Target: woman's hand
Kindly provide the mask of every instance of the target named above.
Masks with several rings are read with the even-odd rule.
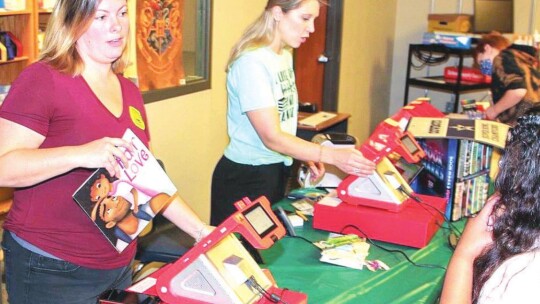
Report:
[[[195,243],[199,243],[202,239],[209,235],[215,228],[215,227],[210,225],[202,224],[202,227],[199,229],[194,237],[195,241]]]
[[[476,217],[469,219],[456,249],[456,254],[458,254],[462,257],[472,261],[481,254],[483,250],[493,242],[492,235],[493,220],[492,215],[493,207],[500,198],[498,192],[490,197],[483,208]]]
[[[103,137],[105,138],[98,139],[78,147],[77,151],[79,158],[80,156],[81,167],[90,168],[98,168],[102,167],[106,169],[111,176],[119,177],[121,173],[121,167],[118,161],[120,161],[123,165],[127,165],[128,161],[121,147],[130,151],[132,150],[128,142],[120,138],[115,138]]]
[[[478,215],[474,218],[469,219],[455,251],[450,261],[446,274],[440,301],[441,304],[471,303],[473,280],[473,265],[475,258],[479,256],[485,248],[493,242],[492,237],[492,213],[494,204],[501,198],[496,194],[489,198],[485,205]]]
[[[498,118],[499,113],[496,111],[495,106],[491,106],[487,108],[485,112],[485,119],[490,120],[496,120],[497,116]]]
[[[347,174],[356,175],[361,177],[365,177],[371,175],[374,171],[376,167],[375,163],[367,159],[363,156],[361,152],[354,148],[332,148],[328,150],[331,151],[331,163]]]
[[[310,171],[310,184],[315,185],[322,179],[325,173],[325,167],[323,163],[317,162],[308,161],[306,164]]]

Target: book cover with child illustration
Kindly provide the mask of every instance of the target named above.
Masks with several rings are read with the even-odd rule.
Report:
[[[124,153],[128,160],[128,164],[124,165],[119,161],[122,171],[120,178],[111,177],[106,169],[102,168],[97,169],[74,193],[73,197],[89,218],[103,234],[117,251],[122,252],[150,222],[155,215],[177,195],[177,190],[161,166],[148,149],[131,130],[127,129],[122,138],[130,143],[131,151],[125,149]]]

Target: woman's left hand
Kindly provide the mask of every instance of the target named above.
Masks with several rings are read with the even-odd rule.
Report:
[[[323,177],[325,173],[325,167],[323,163],[318,162],[308,161],[306,164],[310,171],[310,183],[314,185],[318,183]]]

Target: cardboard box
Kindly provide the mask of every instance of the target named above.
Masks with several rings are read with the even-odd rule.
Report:
[[[428,14],[428,32],[440,31],[455,32],[466,33],[471,31],[472,25],[472,15],[460,14]]]

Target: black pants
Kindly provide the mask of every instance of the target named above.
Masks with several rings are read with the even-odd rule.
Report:
[[[254,200],[261,196],[266,196],[271,203],[275,203],[283,198],[291,168],[282,163],[266,165],[256,165],[258,166],[240,164],[232,161],[223,156],[219,161],[214,171],[212,179],[211,200],[211,225],[217,226],[237,210],[233,204],[245,197]]]

